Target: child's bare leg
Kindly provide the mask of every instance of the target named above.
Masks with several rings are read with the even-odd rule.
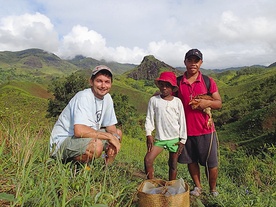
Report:
[[[179,156],[177,152],[176,153],[170,152],[169,155],[169,159],[168,163],[169,167],[169,180],[175,180],[177,176],[177,164],[178,156]]]
[[[159,154],[162,152],[163,148],[155,146],[153,146],[151,150],[152,151],[148,151],[144,159],[144,162],[145,172],[147,176],[147,179],[153,179],[154,177],[154,169],[153,164],[155,159],[158,155]]]

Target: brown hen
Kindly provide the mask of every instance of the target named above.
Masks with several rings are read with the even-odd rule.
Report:
[[[199,107],[199,101],[195,99],[215,100],[210,96],[208,95],[197,95],[199,96],[195,96],[189,103],[190,106],[191,104],[192,110],[197,109],[202,110]],[[204,109],[203,108],[203,112],[205,112],[209,117],[207,124],[207,127],[210,128],[212,126],[213,122],[212,116],[211,109],[212,108],[208,107]]]

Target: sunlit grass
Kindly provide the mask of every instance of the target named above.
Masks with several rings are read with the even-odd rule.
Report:
[[[0,179],[0,202],[1,206],[104,206],[112,207],[135,206],[137,200],[136,195],[138,186],[145,178],[143,171],[143,159],[146,152],[146,147],[145,140],[139,140],[126,136],[123,141],[122,150],[113,164],[107,167],[105,167],[103,158],[96,160],[88,166],[81,165],[77,166],[70,163],[64,164],[49,158],[48,150],[48,139],[50,131],[45,132],[37,130],[36,132],[32,131],[28,123],[15,123],[16,119],[12,119],[8,122],[1,122],[0,169],[1,174]],[[268,147],[268,152],[259,157],[248,156],[242,151],[232,151],[221,146],[220,167],[218,186],[220,194],[218,198],[212,198],[208,196],[208,183],[205,177],[203,168],[201,168],[202,172],[202,179],[204,195],[198,199],[191,198],[192,206],[201,202],[208,206],[275,206],[276,190],[275,184],[276,178],[276,161],[274,156],[276,149],[274,146]],[[158,157],[155,162],[156,178],[167,179],[168,173],[167,159],[169,154],[164,150]],[[192,188],[193,186],[187,170],[186,165],[178,164],[179,171],[178,178],[182,177]]]
[[[2,133],[1,140],[2,144],[0,150],[2,158],[0,163],[1,171],[1,186],[0,193],[6,193],[1,196],[11,195],[16,200],[11,202],[11,206],[92,206],[96,204],[104,204],[107,206],[127,206],[130,201],[131,195],[136,189],[136,183],[131,181],[129,166],[117,167],[115,162],[112,166],[105,167],[103,159],[96,160],[87,167],[81,165],[77,166],[70,163],[64,164],[49,158],[48,149],[48,137],[43,137],[40,132],[33,134],[28,129],[28,124],[12,125],[12,128],[7,128],[3,121],[1,127],[5,133]]]

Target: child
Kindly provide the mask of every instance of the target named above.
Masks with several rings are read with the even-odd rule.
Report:
[[[147,115],[145,125],[146,134],[147,142],[147,152],[145,156],[144,161],[145,170],[148,179],[154,179],[154,171],[153,164],[156,157],[161,153],[163,149],[167,149],[169,152],[169,158],[168,162],[169,168],[169,180],[175,180],[177,175],[177,163],[178,157],[181,153],[187,138],[186,123],[184,112],[183,104],[179,98],[173,96],[172,93],[178,90],[178,88],[175,74],[172,72],[164,72],[160,74],[160,77],[155,80],[155,83],[159,89],[161,93],[150,98],[148,105]],[[152,133],[155,129],[155,138],[153,138]]]

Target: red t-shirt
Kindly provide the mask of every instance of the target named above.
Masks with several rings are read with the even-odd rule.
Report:
[[[214,125],[210,128],[208,128],[207,124],[209,117],[207,114],[202,111],[197,109],[193,110],[189,104],[189,101],[194,97],[198,95],[207,94],[207,89],[203,78],[201,72],[199,72],[199,74],[195,82],[191,84],[187,81],[185,73],[182,79],[179,84],[178,96],[181,100],[183,104],[185,112],[186,121],[187,127],[187,132],[188,136],[198,136],[211,133],[216,130],[215,129]],[[218,88],[215,82],[211,77],[210,80],[210,93],[218,92]]]

